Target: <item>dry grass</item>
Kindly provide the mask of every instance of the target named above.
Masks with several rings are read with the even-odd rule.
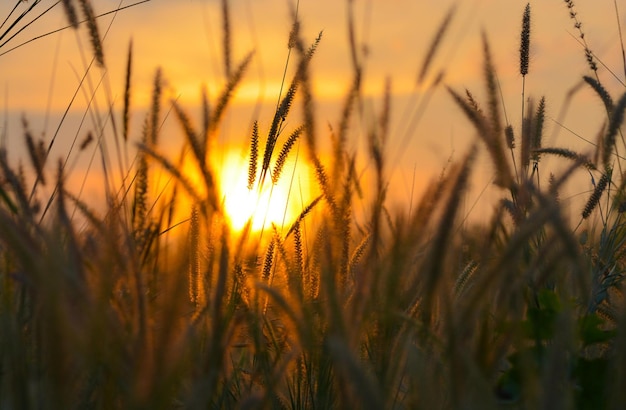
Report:
[[[448,87],[451,103],[462,110],[478,137],[464,155],[433,180],[413,210],[388,210],[389,159],[385,149],[392,137],[389,124],[393,107],[389,82],[380,111],[363,132],[373,175],[369,196],[357,171],[357,155],[348,151],[346,141],[351,121],[362,112],[362,61],[352,15],[348,21],[353,73],[327,164],[317,150],[320,138],[332,138],[317,129],[310,63],[322,38],[304,39],[295,16],[288,42],[296,57],[293,78],[264,131],[256,118],[251,133],[247,185],[250,192],[283,179],[283,167],[299,141],[315,171],[320,195],[305,206],[289,228],[268,227],[263,240],[248,226],[238,233],[229,227],[218,187],[220,173],[207,151],[254,54],[232,67],[228,1],[222,1],[225,86],[213,102],[203,91],[200,129],[179,102],[168,102],[182,133],[178,164],[165,154],[160,135],[163,118],[162,73],[156,72],[152,100],[136,155],[119,189],[105,188],[108,204],[101,216],[69,188],[63,162],[50,174],[46,148],[23,126],[31,164],[28,170],[9,164],[6,150],[0,150],[0,379],[0,408],[488,408],[621,408],[625,371],[623,282],[626,252],[624,184],[615,142],[623,125],[626,96],[613,100],[598,78],[584,77],[605,104],[609,118],[594,162],[579,152],[542,145],[547,100],[542,98],[522,111],[519,145],[507,117],[486,35],[482,35],[485,110],[469,90],[464,95]],[[486,150],[501,196],[489,223],[467,224],[462,211],[480,150]],[[558,193],[576,172],[588,172],[599,180],[573,227]],[[453,9],[446,14],[417,73],[418,83],[427,76],[452,21]],[[132,50],[129,45],[122,116],[122,139],[130,141]],[[531,15],[527,6],[522,15],[520,73],[528,77]],[[104,67],[103,49],[89,1],[81,0],[96,60]],[[201,177],[201,187],[193,184],[180,164],[189,158]],[[302,123],[286,131],[293,103],[301,102]],[[567,166],[556,174],[541,161],[547,155],[560,157]],[[355,217],[355,205],[363,198],[369,201],[362,221]],[[72,1],[62,3],[70,22],[76,19]],[[98,147],[104,164],[110,160],[98,133]],[[164,189],[156,183],[163,170],[171,185]],[[42,200],[51,204],[48,216],[37,204]],[[48,198],[42,182],[56,186]],[[176,225],[173,216],[182,212],[184,224]],[[71,219],[72,206],[81,218]]]

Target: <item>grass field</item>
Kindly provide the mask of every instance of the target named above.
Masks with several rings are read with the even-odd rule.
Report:
[[[348,148],[347,136],[363,100],[363,51],[351,42],[352,81],[336,125],[320,127],[311,80],[311,64],[325,37],[304,38],[295,12],[291,32],[284,35],[290,51],[282,93],[271,118],[255,119],[241,170],[244,178],[230,180],[213,155],[220,150],[220,126],[255,54],[233,60],[230,41],[237,31],[229,17],[229,1],[221,1],[224,88],[212,99],[203,91],[200,114],[191,114],[178,102],[164,97],[163,73],[156,71],[141,134],[134,136],[128,124],[132,111],[133,47],[124,48],[127,78],[123,99],[89,111],[98,127],[82,136],[62,159],[50,157],[54,141],[33,135],[25,113],[22,135],[28,154],[18,163],[4,144],[0,150],[0,409],[304,408],[431,409],[621,409],[626,401],[626,313],[623,282],[626,265],[626,197],[624,121],[626,89],[612,96],[600,79],[610,75],[623,83],[625,73],[610,73],[588,45],[581,16],[572,1],[563,1],[563,13],[569,13],[589,68],[580,85],[594,91],[606,115],[589,154],[543,143],[548,100],[526,88],[526,78],[532,76],[533,16],[530,4],[519,12],[519,56],[521,127],[509,123],[487,34],[482,36],[482,90],[463,90],[447,85],[445,75],[433,62],[455,17],[455,8],[445,15],[416,75],[427,91],[447,93],[451,109],[464,114],[464,126],[475,130],[475,140],[430,181],[423,194],[404,208],[389,205],[389,176],[394,165],[385,148],[395,139],[389,124],[393,109],[389,87],[363,135],[368,150],[361,155]],[[90,70],[106,70],[107,56],[102,45],[102,30],[89,0],[61,0],[68,23],[89,37]],[[481,155],[485,155],[500,199],[491,204],[489,221],[475,222],[465,214],[465,201]],[[89,156],[104,169],[99,204],[69,186],[71,156]],[[570,204],[561,198],[565,186],[581,175],[595,182],[572,219]],[[174,150],[163,123],[176,123],[182,137]],[[281,195],[299,199],[292,204],[272,202],[267,212],[260,205]],[[315,181],[304,189],[295,182],[299,172]],[[244,192],[227,200],[227,191],[240,183]],[[37,0],[15,6],[35,14]],[[559,160],[557,170],[544,166],[545,157]],[[89,95],[101,92],[84,83],[79,90]],[[349,38],[356,34],[353,19],[347,20]],[[14,28],[2,25],[0,41]],[[255,205],[236,209],[234,203]]]

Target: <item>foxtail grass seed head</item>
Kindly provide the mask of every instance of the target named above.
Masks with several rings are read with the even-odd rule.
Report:
[[[189,239],[190,243],[189,248],[189,297],[191,302],[196,306],[198,305],[199,297],[198,299],[200,282],[199,267],[199,260],[201,256],[199,251],[200,231],[199,213],[197,207],[193,205],[191,215]]]
[[[72,0],[62,0],[62,4],[64,9],[65,14],[69,22],[73,29],[77,29],[79,24],[77,15],[76,10],[72,2]]]
[[[93,134],[92,132],[88,132],[87,136],[84,138],[79,147],[79,151],[83,151],[84,150],[92,143],[94,139]]]
[[[230,19],[230,15],[228,3],[228,0],[222,0],[221,4],[222,6],[222,16],[223,42],[224,62],[225,68],[225,72],[226,78],[230,78],[232,70],[231,55],[231,38]]]
[[[542,97],[537,108],[534,120],[534,128],[531,139],[531,145],[532,157],[534,161],[539,161],[539,155],[538,150],[541,149],[543,136],[543,131],[545,119],[545,97]]]
[[[605,191],[611,178],[611,169],[607,169],[602,175],[595,188],[592,194],[586,204],[583,210],[582,215],[582,219],[587,219],[591,214],[598,204],[604,191]]]
[[[419,73],[417,83],[421,84],[424,80],[427,74],[437,52],[454,16],[457,7],[453,5],[446,14],[430,44],[429,48]]]
[[[162,90],[162,72],[161,68],[157,68],[154,79],[153,85],[152,100],[151,109],[149,114],[150,118],[150,143],[155,146],[158,144],[158,138],[160,123],[161,102]]]
[[[515,147],[515,142],[514,131],[513,126],[509,124],[505,128],[505,136],[507,144],[508,149],[514,149]]]
[[[473,260],[470,260],[465,267],[457,279],[454,286],[455,296],[460,296],[463,294],[464,290],[472,285],[472,278],[474,274],[478,269],[479,266],[477,262]]]
[[[471,107],[475,108],[474,109],[477,113],[481,113],[482,112],[480,107],[478,103],[471,92],[470,93],[469,89],[466,89],[465,93],[466,91],[467,100]]]
[[[556,177],[555,177],[554,173],[550,173],[549,180],[549,191],[553,196],[554,200],[558,203],[560,201],[559,194]]]
[[[614,108],[614,103],[609,93],[606,89],[596,78],[589,76],[583,76],[584,81],[591,86],[601,99],[608,113],[612,112]]]
[[[595,170],[596,167],[587,157],[569,149],[561,148],[546,147],[535,150],[537,155],[543,154],[554,155],[559,157],[566,158],[579,163],[582,166],[589,170]]]
[[[269,281],[273,264],[274,255],[276,243],[276,238],[273,236],[267,248],[265,258],[263,265],[262,274],[262,279],[265,281]]]
[[[293,132],[284,144],[276,160],[272,174],[272,181],[275,185],[279,179],[288,156],[293,146],[301,134],[303,130],[303,126],[300,126]]]
[[[250,146],[250,154],[249,161],[248,174],[247,189],[252,190],[254,183],[256,179],[258,163],[258,146],[259,138],[258,123],[259,122],[255,121],[253,127]]]
[[[530,40],[530,4],[528,3],[525,8],[523,16],[520,46],[520,74],[524,76],[528,74],[529,64]]]
[[[290,50],[296,46],[297,37],[299,30],[299,22],[296,18],[292,24],[291,29],[289,35],[288,43],[287,45],[289,50]]]
[[[90,40],[97,64],[101,67],[105,67],[103,47],[94,11],[90,0],[79,0],[84,17],[86,21]]]
[[[626,109],[626,93],[624,93],[615,105],[615,107],[610,116],[610,120],[606,135],[604,139],[603,156],[603,163],[605,167],[609,166],[610,160],[615,146],[617,134],[619,133],[620,128],[624,122],[624,116]]]
[[[249,52],[246,56],[235,70],[231,74],[225,87],[222,91],[213,110],[211,117],[212,130],[214,130],[220,122],[235,90],[238,86],[243,78],[245,72],[250,63],[251,63],[254,52]]]
[[[500,100],[498,91],[499,87],[496,71],[493,61],[487,36],[487,35],[484,31],[482,34],[484,62],[483,63],[483,71],[488,99],[488,109],[492,130],[494,134],[494,142],[498,139],[497,137],[502,131],[502,127],[500,115]]]
[[[130,116],[130,108],[131,86],[132,59],[132,39],[129,43],[127,58],[126,74],[125,79],[124,97],[123,116],[123,138],[126,143],[128,141],[128,137]]]
[[[36,173],[38,179],[45,185],[45,181],[43,171],[43,165],[46,155],[45,149],[43,152],[40,148],[41,144],[37,144],[29,128],[29,123],[24,115],[22,118],[22,126],[24,131],[24,135],[28,153],[32,165]]]

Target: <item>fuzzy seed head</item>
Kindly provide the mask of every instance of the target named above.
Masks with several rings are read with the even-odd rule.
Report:
[[[522,76],[528,75],[529,63],[530,41],[530,6],[529,2],[526,6],[523,16],[520,46],[520,72]]]

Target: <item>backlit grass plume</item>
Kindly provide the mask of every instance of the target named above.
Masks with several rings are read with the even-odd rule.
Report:
[[[591,214],[598,204],[600,200],[602,195],[607,188],[611,180],[612,171],[609,169],[603,173],[590,197],[589,198],[583,210],[582,215],[583,219],[587,219]]]
[[[520,74],[525,77],[528,73],[529,67],[530,45],[530,37],[531,29],[530,25],[531,21],[531,14],[530,3],[528,3],[525,8],[523,15],[522,24],[520,44]]]
[[[96,16],[91,3],[91,0],[77,0],[81,8],[83,16],[86,21],[89,34],[89,37],[94,55],[96,61],[101,68],[105,66],[103,46],[96,19]]]
[[[252,190],[256,179],[258,163],[259,137],[258,122],[255,120],[253,127],[251,139],[250,144],[250,150],[248,172],[248,182],[247,186],[248,190]]]

